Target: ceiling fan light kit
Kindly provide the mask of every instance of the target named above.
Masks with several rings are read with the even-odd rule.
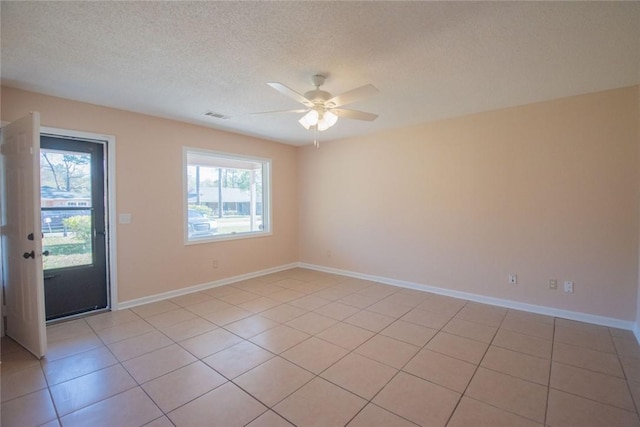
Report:
[[[331,127],[337,122],[338,118],[339,117],[330,111],[325,111],[319,119],[317,124],[318,128],[319,131],[323,131]]]
[[[371,84],[354,89],[337,96],[333,96],[328,92],[320,90],[326,79],[325,75],[317,74],[310,78],[316,89],[307,92],[303,95],[280,83],[269,83],[267,84],[279,92],[303,104],[306,109],[289,110],[283,112],[305,113],[299,122],[304,128],[315,132],[314,145],[319,147],[317,133],[328,129],[337,123],[339,117],[358,120],[372,121],[379,117],[375,114],[356,110],[337,108],[352,103],[362,98],[375,94],[379,91]]]
[[[330,111],[323,111],[319,109],[314,108],[302,117],[299,122],[304,128],[308,130],[312,128],[313,126],[317,126],[318,131],[322,131],[326,130],[336,124],[339,117]]]
[[[319,117],[319,113],[315,110],[311,110],[302,117],[299,121],[300,124],[308,130],[313,126],[317,125]]]

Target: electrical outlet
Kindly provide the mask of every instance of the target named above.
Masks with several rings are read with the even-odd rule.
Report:
[[[213,259],[212,262],[212,267],[213,269],[217,269],[219,266],[218,260],[217,259]]]
[[[517,275],[515,274],[509,274],[509,276],[508,280],[510,284],[517,284]]]
[[[573,290],[574,282],[570,281],[564,281],[564,292],[567,293],[573,293]]]
[[[548,284],[549,288],[549,289],[553,290],[557,290],[557,280],[555,279],[550,279]]]

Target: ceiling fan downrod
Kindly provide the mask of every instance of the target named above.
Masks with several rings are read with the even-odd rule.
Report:
[[[316,88],[317,91],[324,83],[326,79],[326,76],[320,74],[316,74],[312,76],[311,81],[312,79],[312,83]]]

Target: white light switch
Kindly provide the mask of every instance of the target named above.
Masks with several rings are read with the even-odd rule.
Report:
[[[119,224],[130,224],[132,219],[131,214],[127,213],[122,213],[120,214],[119,215]]]

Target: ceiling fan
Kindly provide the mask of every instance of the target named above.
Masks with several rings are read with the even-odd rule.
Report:
[[[287,112],[294,113],[306,113],[298,122],[308,130],[314,130],[316,134],[314,145],[318,146],[317,132],[326,130],[335,124],[339,117],[350,119],[369,121],[375,120],[379,115],[356,110],[340,108],[345,105],[355,102],[362,98],[375,94],[379,91],[371,84],[365,85],[333,97],[329,92],[320,89],[327,77],[320,74],[312,75],[311,80],[316,89],[301,94],[281,83],[273,82],[267,84],[279,92],[303,104],[305,108],[290,110],[265,112],[255,114],[262,114]]]

